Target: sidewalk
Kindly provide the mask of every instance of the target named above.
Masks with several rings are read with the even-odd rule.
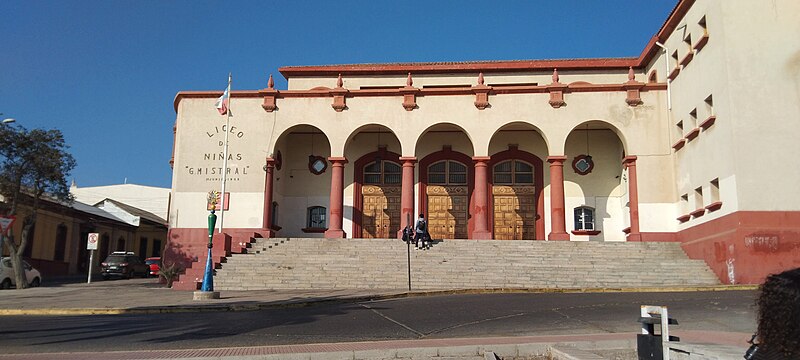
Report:
[[[568,349],[615,350],[629,349],[625,352],[632,354],[636,346],[636,333],[610,333],[606,334],[584,334],[504,337],[398,340],[357,342],[223,348],[97,352],[49,353],[39,353],[0,355],[1,360],[46,360],[50,359],[65,360],[124,359],[250,360],[387,359],[445,359],[449,360],[483,358],[484,352],[491,351],[505,357],[534,357],[546,354],[550,347],[556,346]],[[742,354],[747,347],[746,340],[748,334],[708,331],[678,331],[681,341],[697,343],[715,344]],[[596,357],[588,357],[572,356],[559,359],[599,359]]]
[[[383,289],[293,290],[222,291],[220,300],[193,300],[191,291],[178,291],[166,288],[154,278],[144,279],[97,281],[87,284],[84,279],[62,279],[54,283],[45,283],[43,287],[20,290],[5,290],[0,293],[0,316],[17,315],[109,315],[116,314],[221,311],[247,311],[268,308],[305,306],[327,302],[351,302],[413,296],[476,293],[551,292],[642,292],[752,290],[757,286],[738,286],[686,287],[660,288],[555,290],[551,289],[490,289],[427,291],[387,290]]]
[[[383,289],[293,290],[222,291],[220,300],[193,300],[191,291],[178,291],[166,288],[154,278],[144,279],[97,281],[87,284],[84,279],[63,279],[54,283],[45,283],[43,287],[20,290],[7,290],[0,292],[0,316],[17,315],[98,315],[217,311],[247,311],[268,308],[306,306],[327,302],[351,302],[413,296],[422,296],[452,294],[502,293],[525,292],[534,293],[561,292],[642,292],[752,290],[757,286],[725,286],[617,289],[585,289],[565,290],[543,289],[490,289],[427,291],[387,290]]]

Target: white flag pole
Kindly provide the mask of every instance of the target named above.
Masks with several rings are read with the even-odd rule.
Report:
[[[222,176],[220,200],[219,225],[219,233],[223,233],[224,211],[226,196],[225,194],[228,163],[228,142],[230,130],[231,104],[231,89],[232,77],[230,72],[229,74],[227,93],[228,93],[227,98],[228,101],[227,106],[227,112],[225,130],[223,158]]]

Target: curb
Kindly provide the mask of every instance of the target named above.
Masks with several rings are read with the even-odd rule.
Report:
[[[714,286],[684,287],[647,287],[625,288],[584,288],[574,289],[552,288],[505,288],[441,290],[421,291],[382,295],[372,295],[348,297],[333,299],[242,305],[238,304],[186,305],[180,305],[126,308],[49,308],[27,309],[0,309],[0,316],[74,316],[97,315],[153,314],[202,312],[232,312],[305,307],[341,303],[351,303],[387,300],[415,297],[451,295],[486,294],[543,293],[622,293],[645,292],[697,292],[738,291],[757,290],[760,285],[718,285]]]

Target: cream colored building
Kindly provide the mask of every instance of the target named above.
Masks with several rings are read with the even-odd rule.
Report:
[[[29,234],[28,244],[22,256],[36,268],[41,271],[46,282],[49,278],[88,272],[90,253],[87,249],[88,233],[99,233],[99,241],[94,260],[94,272],[99,271],[99,263],[103,261],[108,254],[114,251],[132,251],[141,257],[160,256],[166,243],[167,226],[166,221],[151,213],[114,200],[106,199],[93,206],[77,201],[68,205],[46,199],[40,201],[36,225]],[[30,214],[31,207],[24,201],[18,209],[15,222],[10,230],[10,234],[19,245],[23,225],[23,219]],[[9,205],[0,200],[0,211]],[[7,254],[8,250],[5,245],[0,252]]]
[[[184,91],[177,94],[169,248],[173,260],[187,264],[204,256],[207,237],[206,193],[220,188],[226,131],[229,138],[226,192],[231,193],[224,216],[224,231],[232,237],[231,251],[237,252],[253,236],[360,238],[392,238],[419,213],[426,214],[433,238],[569,240],[574,241],[679,241],[691,257],[705,259],[724,283],[755,283],[771,272],[800,265],[800,191],[796,185],[800,172],[790,158],[800,150],[797,121],[800,117],[800,45],[790,34],[800,34],[800,3],[792,0],[680,0],[660,30],[636,58],[501,61],[481,62],[290,66],[279,69],[288,80],[287,90],[275,89],[271,80],[260,90],[232,91],[230,127],[214,107],[219,91]]]

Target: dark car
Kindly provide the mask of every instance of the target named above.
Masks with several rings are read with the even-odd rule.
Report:
[[[101,264],[101,274],[104,280],[106,280],[111,277],[132,278],[137,275],[144,277],[148,276],[150,269],[148,265],[144,263],[141,259],[132,252],[114,252],[107,257]]]
[[[149,267],[149,275],[154,276],[158,276],[159,274],[160,269],[161,265],[161,258],[159,257],[150,257],[146,259],[145,258],[145,262]]]

